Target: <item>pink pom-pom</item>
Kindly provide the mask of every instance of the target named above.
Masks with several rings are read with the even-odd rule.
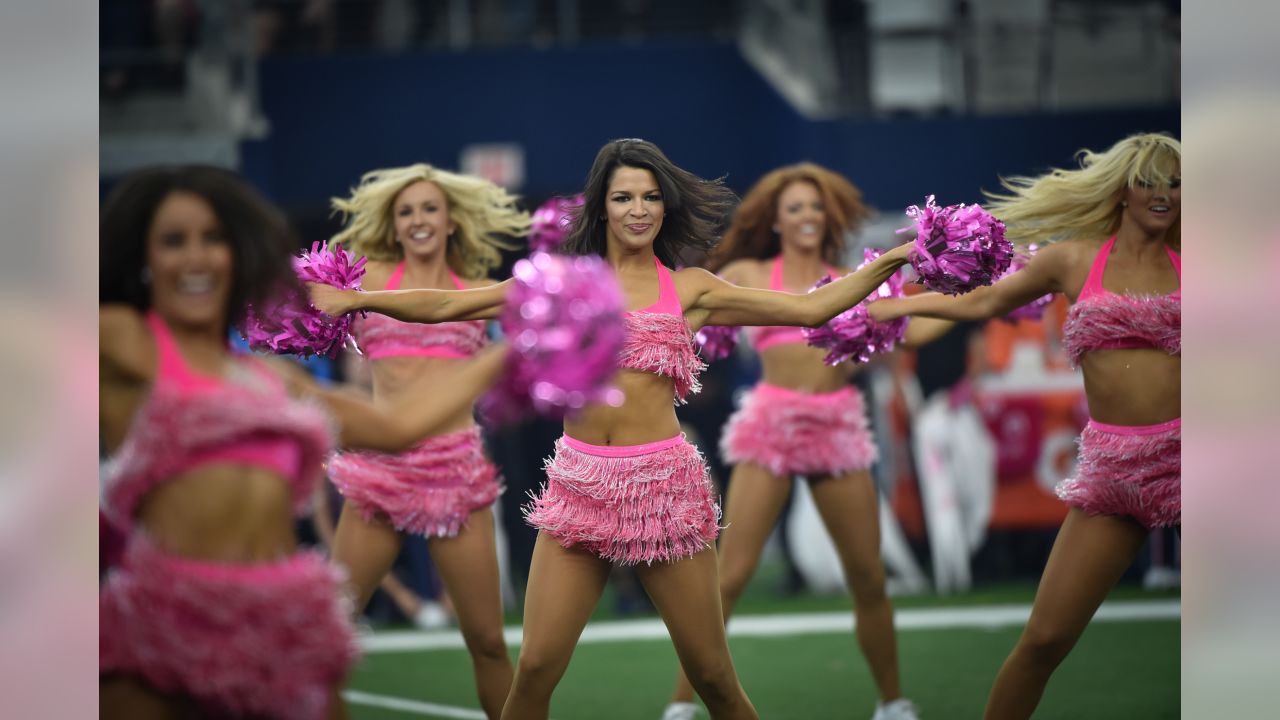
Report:
[[[819,328],[803,328],[802,332],[809,344],[829,351],[823,362],[829,365],[835,365],[850,359],[860,362],[867,362],[873,354],[891,351],[903,339],[908,322],[907,317],[884,322],[876,321],[869,316],[867,304],[881,298],[896,298],[903,297],[904,278],[900,272],[896,272],[860,303],[838,315]],[[882,254],[880,250],[868,249],[864,251],[864,260],[859,269],[870,263]],[[829,276],[818,281],[813,290],[833,281]]]
[[[898,232],[914,229],[917,234],[910,256],[910,261],[920,280],[929,289],[949,295],[963,294],[981,286],[990,285],[1008,269],[1013,255],[1012,243],[1005,240],[1005,224],[977,205],[958,204],[940,208],[936,205],[934,196],[929,195],[923,208],[914,205],[907,208],[906,214],[915,220],[914,226],[902,228]]]
[[[1002,319],[1012,323],[1021,320],[1028,320],[1037,321],[1041,320],[1046,308],[1054,300],[1054,294],[1049,293],[1007,313]],[[1024,252],[1015,251],[1010,267],[1000,278],[1001,280],[1023,269],[1039,249],[1036,244],[1030,244]]]
[[[695,334],[694,341],[698,353],[708,362],[722,359],[731,355],[736,348],[739,328],[735,326],[704,326]]]
[[[241,334],[253,350],[304,356],[316,355],[335,358],[349,340],[353,314],[336,317],[325,314],[312,306],[302,290],[289,288],[264,307],[250,308],[241,328]],[[359,289],[367,258],[354,259],[353,255],[341,247],[324,247],[317,240],[309,251],[293,259],[293,269],[302,282],[321,283],[344,289]]]
[[[494,422],[512,422],[533,413],[558,420],[596,402],[619,406],[623,399],[621,392],[607,383],[616,372],[625,334],[623,295],[610,268],[597,256],[569,257],[537,252],[513,266],[514,282],[499,321],[511,348],[503,376],[482,400],[482,413]]]
[[[531,252],[557,252],[569,233],[572,222],[573,209],[582,206],[585,201],[582,194],[571,197],[553,197],[538,207],[532,215],[528,240]]]

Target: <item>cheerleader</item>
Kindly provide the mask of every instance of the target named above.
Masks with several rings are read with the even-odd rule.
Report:
[[[810,347],[798,327],[772,326],[747,328],[747,338],[760,357],[763,378],[744,398],[722,433],[721,458],[734,467],[729,484],[725,528],[720,541],[720,596],[726,622],[735,604],[756,569],[762,550],[799,474],[808,478],[814,501],[833,540],[855,603],[856,635],[880,694],[874,720],[915,720],[911,702],[901,698],[893,610],[885,591],[885,573],[880,556],[879,503],[870,468],[878,457],[862,393],[847,381],[861,365],[828,366],[822,361],[826,351]],[[859,191],[843,176],[809,162],[770,171],[745,195],[722,242],[712,255],[710,268],[735,285],[802,294],[824,276],[840,277],[849,271],[838,266],[845,253],[844,237],[868,215]],[[682,670],[663,720],[691,720],[696,714],[692,688]]]
[[[407,532],[424,536],[453,606],[472,661],[480,703],[489,718],[497,718],[510,688],[512,668],[503,635],[503,614],[492,505],[502,491],[498,470],[486,457],[471,407],[458,407],[441,432],[405,452],[393,455],[367,452],[340,453],[329,464],[329,476],[345,499],[333,542],[333,559],[347,570],[355,590],[357,612],[363,609],[393,564]],[[515,207],[515,198],[490,182],[421,164],[369,172],[347,198],[335,199],[332,206],[346,217],[346,227],[332,239],[368,259],[364,288],[390,291],[427,288],[472,289],[494,285],[484,275],[501,261],[502,235],[523,235],[529,229],[529,216]],[[479,320],[423,325],[374,314],[356,320],[352,333],[371,367],[374,406],[393,408],[406,396],[429,397],[453,385],[485,343],[485,321]]]
[[[681,434],[673,404],[699,389],[698,374],[703,366],[692,345],[692,332],[703,325],[819,325],[866,297],[906,260],[907,246],[894,249],[860,271],[807,295],[737,287],[698,267],[674,271],[686,252],[713,248],[718,224],[732,208],[733,194],[718,181],[705,181],[672,164],[656,146],[643,140],[623,139],[603,146],[588,175],[583,206],[563,247],[565,253],[602,256],[613,268],[631,311],[625,315],[627,335],[615,383],[626,398],[620,406],[594,405],[565,421],[565,433],[546,465],[547,482],[527,510],[527,521],[539,530],[526,589],[523,644],[503,719],[547,718],[551,697],[614,564],[632,565],[664,620],[693,687],[716,718],[756,718],[756,713],[737,679],[728,650],[719,595],[714,541],[719,531],[719,509],[703,457]],[[365,308],[406,321],[443,322],[494,316],[507,290],[501,285],[465,291],[432,290],[363,294],[312,285],[313,302],[330,313]]]
[[[909,315],[959,320],[996,318],[1047,293],[1065,293],[1073,304],[1064,327],[1064,346],[1072,363],[1082,369],[1090,417],[1081,437],[1076,477],[1061,481],[1056,492],[1071,508],[1051,551],[1026,629],[995,680],[984,717],[994,720],[1031,717],[1052,673],[1071,650],[1100,604],[1134,559],[1152,527],[1180,527],[1180,142],[1162,134],[1144,134],[1128,137],[1101,154],[1082,150],[1080,169],[1056,170],[1037,178],[1016,177],[1003,182],[1009,193],[994,196],[990,210],[1008,225],[1010,239],[1051,243],[1036,254],[1026,268],[987,288],[954,298],[931,294],[871,304],[871,315],[880,321]]]
[[[322,390],[292,363],[251,357],[230,350],[227,331],[253,305],[295,281],[289,259],[296,246],[280,215],[233,174],[206,166],[146,169],[122,181],[104,204],[101,217],[100,312],[100,430],[111,456],[104,486],[104,513],[126,536],[119,564],[108,572],[100,592],[100,705],[102,717],[129,718],[201,714],[307,719],[347,717],[337,691],[358,654],[339,572],[319,554],[297,550],[293,517],[310,497],[332,444],[386,451],[401,451],[443,425],[495,379],[503,361],[495,349],[478,358],[450,387],[388,413],[342,393]]]

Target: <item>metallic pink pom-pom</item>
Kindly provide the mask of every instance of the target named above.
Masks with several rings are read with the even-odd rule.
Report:
[[[898,298],[904,296],[903,288],[905,281],[901,272],[896,272],[860,303],[838,315],[819,328],[802,328],[809,345],[830,351],[824,359],[825,364],[835,365],[850,359],[860,362],[867,362],[873,354],[891,351],[903,339],[908,322],[907,317],[884,322],[876,321],[868,315],[867,304],[881,298]],[[873,261],[883,253],[879,250],[867,249],[864,253],[864,260],[859,269]],[[833,281],[829,276],[818,281],[813,290]]]
[[[735,326],[704,326],[695,334],[694,343],[699,354],[708,362],[719,360],[731,355],[736,348],[739,328]]]
[[[617,370],[625,333],[623,296],[613,274],[601,258],[593,256],[570,257],[537,252],[513,267],[514,282],[498,322],[511,347],[503,376],[482,400],[481,409],[485,417],[495,422],[512,422],[533,413],[555,419],[566,417],[595,402],[618,406],[624,401],[621,392],[607,383]]]
[[[353,314],[336,317],[325,314],[311,305],[304,292],[299,289],[288,289],[264,307],[250,307],[240,332],[252,349],[282,354],[336,357],[349,340]],[[341,247],[326,248],[317,240],[310,250],[293,259],[294,271],[302,282],[321,283],[344,289],[359,289],[367,258],[354,259],[353,255]]]
[[[530,252],[557,252],[570,231],[573,210],[584,204],[584,196],[580,194],[572,197],[554,197],[546,201],[536,209],[531,218],[532,223],[528,236]]]
[[[949,295],[963,294],[981,286],[990,285],[1008,269],[1013,255],[1012,243],[1005,240],[1005,224],[977,205],[960,204],[938,208],[934,196],[929,195],[923,208],[913,205],[905,213],[915,221],[913,226],[897,230],[901,232],[915,229],[916,237],[910,256],[910,261],[920,280],[929,289]]]
[[[1046,308],[1054,300],[1054,294],[1048,293],[1006,314],[1002,319],[1012,323],[1020,320],[1029,320],[1036,321],[1041,320]],[[1038,250],[1038,244],[1029,244],[1025,251],[1015,251],[1010,267],[999,279],[1003,279],[1023,269]]]

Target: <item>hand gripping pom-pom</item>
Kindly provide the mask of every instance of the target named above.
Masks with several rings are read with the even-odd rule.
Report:
[[[529,258],[517,262],[513,270],[514,282],[499,320],[510,347],[503,376],[481,401],[482,414],[491,421],[505,423],[523,419],[532,413],[554,419],[564,418],[594,403],[621,405],[621,392],[607,384],[618,368],[618,358],[624,342],[624,300],[613,274],[601,259],[593,256],[569,257],[537,252]]]
[[[349,313],[339,317],[330,316],[315,308],[301,289],[289,288],[263,307],[250,307],[240,332],[253,350],[304,356],[316,355],[335,358],[349,340],[354,314]],[[322,247],[321,242],[314,242],[310,251],[293,259],[293,269],[302,283],[320,283],[343,289],[359,289],[367,258],[355,260],[353,255],[341,247]]]
[[[528,236],[530,252],[557,252],[569,233],[572,222],[572,214],[574,209],[584,204],[584,196],[580,194],[572,197],[552,197],[536,209],[531,218],[531,226]]]
[[[866,305],[880,298],[896,298],[903,297],[904,278],[900,272],[895,272],[870,295],[860,303],[836,316],[825,324],[816,328],[803,328],[802,332],[809,344],[829,351],[823,362],[829,365],[835,365],[850,359],[860,362],[867,362],[873,354],[891,351],[903,339],[908,322],[908,318],[900,318],[882,323],[871,318]],[[864,251],[864,260],[858,269],[870,263],[882,254],[879,250],[869,249]],[[825,277],[815,285],[814,290],[833,281],[831,277]]]
[[[979,206],[960,204],[938,208],[933,195],[929,195],[923,208],[913,205],[905,213],[915,221],[913,226],[897,230],[901,232],[915,229],[916,237],[909,259],[921,282],[929,289],[949,295],[963,294],[981,286],[990,285],[1008,269],[1012,259],[1013,247],[1005,238],[1005,225]]]
[[[1027,304],[1013,310],[1006,314],[1002,319],[1012,323],[1021,320],[1041,321],[1046,308],[1054,300],[1054,295],[1050,293],[1041,296]],[[1016,251],[1009,268],[999,279],[1003,279],[1023,269],[1038,250],[1038,245],[1030,244],[1024,252]]]
[[[708,362],[719,360],[727,357],[732,354],[736,347],[739,328],[735,326],[704,326],[695,334],[694,343],[699,354]]]

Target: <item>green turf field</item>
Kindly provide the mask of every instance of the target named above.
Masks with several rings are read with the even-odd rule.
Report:
[[[1036,719],[1178,718],[1179,712],[1180,631],[1177,620],[1097,621],[1054,677]],[[734,637],[729,641],[740,677],[763,719],[869,718],[875,699],[869,675],[850,633],[833,632],[782,637]],[[905,691],[920,706],[924,720],[979,718],[991,680],[1020,632],[1018,627],[989,628],[906,629],[898,634]],[[589,719],[658,720],[671,685],[675,659],[667,639],[585,643],[579,646],[553,701],[552,717],[561,720]],[[467,654],[459,648],[427,651],[377,652],[368,655],[351,680],[351,689],[381,696],[426,702],[474,712],[478,708]],[[898,608],[982,607],[1012,603],[1029,604],[1035,589],[1028,585],[998,587],[956,598],[921,597],[894,600]],[[742,617],[784,613],[828,612],[849,607],[847,599],[836,597],[773,598],[758,593],[742,606]],[[350,705],[354,718],[470,717],[425,709],[389,710],[357,702]],[[1151,593],[1122,588],[1113,593],[1112,600],[1160,601],[1177,600],[1177,593]]]

